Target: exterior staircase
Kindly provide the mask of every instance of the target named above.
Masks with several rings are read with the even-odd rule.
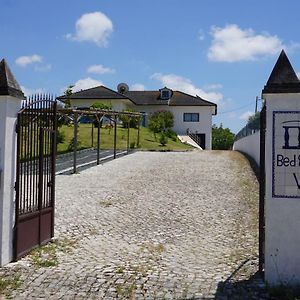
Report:
[[[189,144],[190,145],[198,149],[203,150],[189,135],[178,135],[179,140],[183,143]]]

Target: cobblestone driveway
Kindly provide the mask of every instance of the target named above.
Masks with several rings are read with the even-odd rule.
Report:
[[[248,163],[241,154],[233,152],[194,151],[182,153],[168,153],[138,152],[87,170],[73,176],[57,176],[56,241],[51,244],[16,263],[0,269],[0,273],[17,280],[11,292],[12,297],[18,299],[212,299],[262,299],[267,297],[262,282],[256,273],[257,269],[257,245],[258,187],[256,179]]]

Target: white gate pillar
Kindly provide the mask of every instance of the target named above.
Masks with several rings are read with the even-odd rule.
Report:
[[[289,61],[283,50],[278,60],[262,93],[266,106],[265,170],[266,176],[265,180],[266,184],[265,205],[265,280],[271,285],[278,285],[282,284],[293,285],[300,284],[300,82]]]
[[[12,74],[5,60],[0,61],[0,267],[12,261],[13,257],[13,233],[15,210],[15,193],[14,189],[16,168],[16,135],[15,130],[17,114],[21,107],[21,103],[24,98],[24,96],[19,85]]]

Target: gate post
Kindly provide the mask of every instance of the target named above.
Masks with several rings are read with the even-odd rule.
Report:
[[[4,58],[0,63],[0,267],[12,261],[13,257],[13,234],[15,211],[15,196],[14,187],[15,183],[16,163],[16,124],[17,114],[21,107],[22,100],[25,98],[19,85],[10,70]]]
[[[265,157],[265,262],[264,267],[265,275],[265,279],[271,286],[278,285],[289,285],[294,286],[300,284],[300,236],[299,232],[300,224],[300,82],[284,51],[282,51],[266,84],[262,92],[266,105]]]

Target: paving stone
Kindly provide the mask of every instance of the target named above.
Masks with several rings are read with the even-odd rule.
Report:
[[[258,183],[248,163],[239,153],[215,151],[193,151],[164,153],[140,152],[85,170],[75,175],[60,175],[56,177],[56,204],[55,239],[58,244],[56,251],[58,265],[50,268],[34,266],[29,256],[0,269],[0,275],[11,276],[21,276],[21,286],[11,292],[11,298],[21,299],[193,299],[268,299],[262,280],[257,273],[258,265],[257,251],[258,235]]]

